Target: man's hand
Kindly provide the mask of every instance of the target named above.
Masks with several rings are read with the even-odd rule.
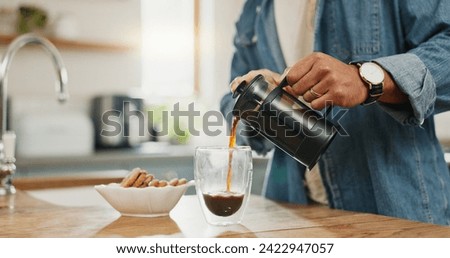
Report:
[[[328,55],[321,53],[314,53],[297,62],[287,73],[287,81],[292,88],[292,92],[298,96],[302,96],[305,101],[311,103],[311,107],[319,110],[324,108],[328,104],[337,105],[343,107],[354,107],[364,102],[368,96],[368,91],[367,87],[360,77],[356,66],[346,64]]]
[[[368,96],[368,86],[360,77],[358,67],[344,63],[330,56],[323,53],[314,53],[297,62],[287,73],[287,81],[292,88],[291,92],[298,96],[302,96],[306,102],[310,102],[312,108],[319,110],[324,108],[328,103],[343,107],[354,107],[364,102]],[[377,101],[386,103],[395,104],[407,103],[408,97],[400,90],[388,72],[384,71],[385,75],[384,88],[384,92]]]
[[[266,69],[256,70],[250,72],[245,75],[237,77],[230,83],[231,91],[234,91],[239,84],[244,80],[250,82],[257,74],[262,74],[268,82],[277,86],[286,75],[289,86],[284,88],[288,92],[297,97],[302,96],[304,100],[309,103],[313,109],[319,110],[325,108],[328,104],[344,107],[353,107],[361,104],[368,98],[368,85],[360,78],[358,67],[341,62],[337,59],[323,53],[314,53],[300,60],[293,66],[289,68],[281,75]],[[407,97],[396,85],[389,74],[385,71],[384,93],[377,101],[393,104],[404,103],[408,101]]]

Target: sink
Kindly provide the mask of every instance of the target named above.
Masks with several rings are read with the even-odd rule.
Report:
[[[25,192],[36,199],[44,201],[58,206],[75,207],[98,206],[110,206],[96,191],[93,186],[79,186],[81,187],[59,188],[52,189],[34,190],[30,190]]]

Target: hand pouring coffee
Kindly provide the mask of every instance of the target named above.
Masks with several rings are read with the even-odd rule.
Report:
[[[232,97],[237,99],[233,111],[233,115],[243,120],[244,122],[299,162],[311,169],[317,162],[321,155],[327,148],[337,133],[336,127],[321,114],[313,110],[296,98],[282,89],[287,85],[286,77],[278,86],[269,83],[262,75],[258,75],[253,80],[248,83],[245,81],[238,85]]]

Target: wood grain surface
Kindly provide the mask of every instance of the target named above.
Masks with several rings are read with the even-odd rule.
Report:
[[[32,197],[24,191],[19,191],[15,196],[0,197],[0,237],[174,237],[299,237],[303,238],[328,237],[450,237],[450,227],[434,225],[377,215],[336,210],[321,206],[305,206],[279,203],[268,200],[260,196],[251,196],[244,219],[243,224],[224,227],[212,226],[207,224],[202,215],[199,203],[196,196],[184,196],[168,216],[153,218],[139,218],[122,216],[110,206],[104,205],[85,207],[66,207],[50,204]]]

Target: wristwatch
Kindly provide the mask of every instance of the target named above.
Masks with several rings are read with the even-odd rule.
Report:
[[[349,64],[357,65],[359,69],[359,73],[362,80],[368,85],[369,95],[367,99],[361,105],[368,105],[373,103],[377,101],[377,100],[383,93],[384,76],[384,72],[382,68],[378,64],[374,62],[352,62]]]

